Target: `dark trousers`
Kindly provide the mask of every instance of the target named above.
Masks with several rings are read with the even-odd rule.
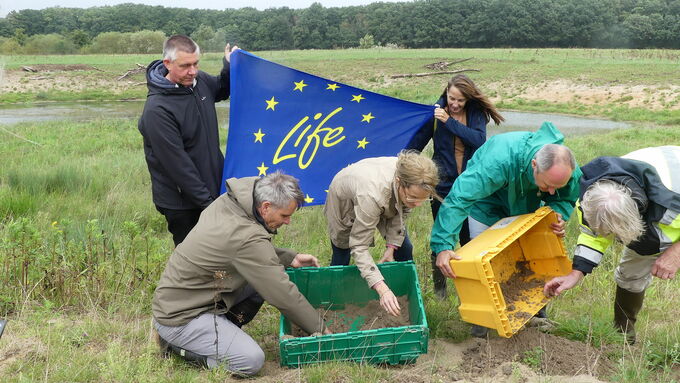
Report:
[[[462,246],[466,244],[470,241],[470,237],[468,224],[468,220],[466,218],[463,223],[459,234],[459,238],[460,246]],[[431,200],[431,208],[432,212],[433,220],[436,220],[438,212],[441,206],[441,202],[435,199]],[[433,251],[432,255],[435,259],[436,255]]]
[[[413,251],[413,246],[409,238],[407,233],[406,233],[401,247],[394,252],[394,257],[395,261],[408,261],[413,259],[412,255]],[[349,265],[350,259],[350,249],[344,249],[336,247],[331,240],[332,251],[331,266],[340,265]]]
[[[185,238],[198,221],[199,218],[202,211],[201,209],[181,210],[163,208],[156,206],[157,210],[164,215],[168,224],[168,231],[173,235],[173,239],[175,246],[179,245]]]

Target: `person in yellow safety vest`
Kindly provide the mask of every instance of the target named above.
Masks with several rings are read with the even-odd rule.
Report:
[[[580,233],[574,255],[572,270],[568,275],[554,278],[544,285],[545,296],[553,297],[573,287],[599,264],[606,249],[616,240],[625,245],[621,259],[615,271],[617,286],[614,305],[614,325],[620,332],[625,333],[628,344],[633,344],[636,339],[634,327],[638,313],[642,306],[645,291],[655,276],[661,279],[673,279],[680,266],[680,170],[680,146],[663,146],[637,150],[622,157],[599,157],[582,167],[583,176],[580,181],[580,198],[577,204],[577,211],[580,222]]]

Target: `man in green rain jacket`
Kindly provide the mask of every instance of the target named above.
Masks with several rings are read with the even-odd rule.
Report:
[[[432,230],[431,248],[437,255],[436,264],[446,277],[456,278],[448,261],[459,258],[453,251],[457,242],[463,221],[469,216],[471,238],[504,217],[530,213],[542,206],[547,205],[557,212],[559,220],[551,226],[556,235],[565,236],[565,220],[569,220],[579,193],[579,180],[581,173],[571,151],[562,144],[564,136],[552,123],[545,122],[537,132],[512,132],[494,136],[478,149],[469,162],[466,171],[459,176],[441,207]],[[473,327],[473,335],[485,335],[486,331],[476,334]]]

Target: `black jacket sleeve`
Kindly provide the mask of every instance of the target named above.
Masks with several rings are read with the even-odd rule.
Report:
[[[176,184],[182,194],[196,206],[206,207],[213,201],[213,197],[201,177],[197,168],[185,150],[178,123],[170,112],[159,105],[146,111],[143,116],[146,136],[153,151],[154,156],[165,170],[165,174]]]

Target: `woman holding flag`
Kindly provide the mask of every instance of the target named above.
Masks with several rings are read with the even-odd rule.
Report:
[[[434,150],[433,159],[440,169],[441,180],[436,187],[436,192],[442,196],[447,196],[456,178],[465,170],[467,162],[478,148],[486,141],[486,126],[491,119],[499,125],[504,119],[493,104],[479,89],[470,78],[463,74],[459,74],[451,78],[435,106],[433,119],[425,123],[413,137],[406,148],[422,151],[431,139],[433,140]],[[435,294],[442,299],[446,297],[446,279],[435,265],[436,254],[432,253],[432,265]],[[460,235],[460,244],[464,245],[470,240],[467,222],[464,222]],[[433,220],[436,218],[441,202],[436,199],[431,202]]]

